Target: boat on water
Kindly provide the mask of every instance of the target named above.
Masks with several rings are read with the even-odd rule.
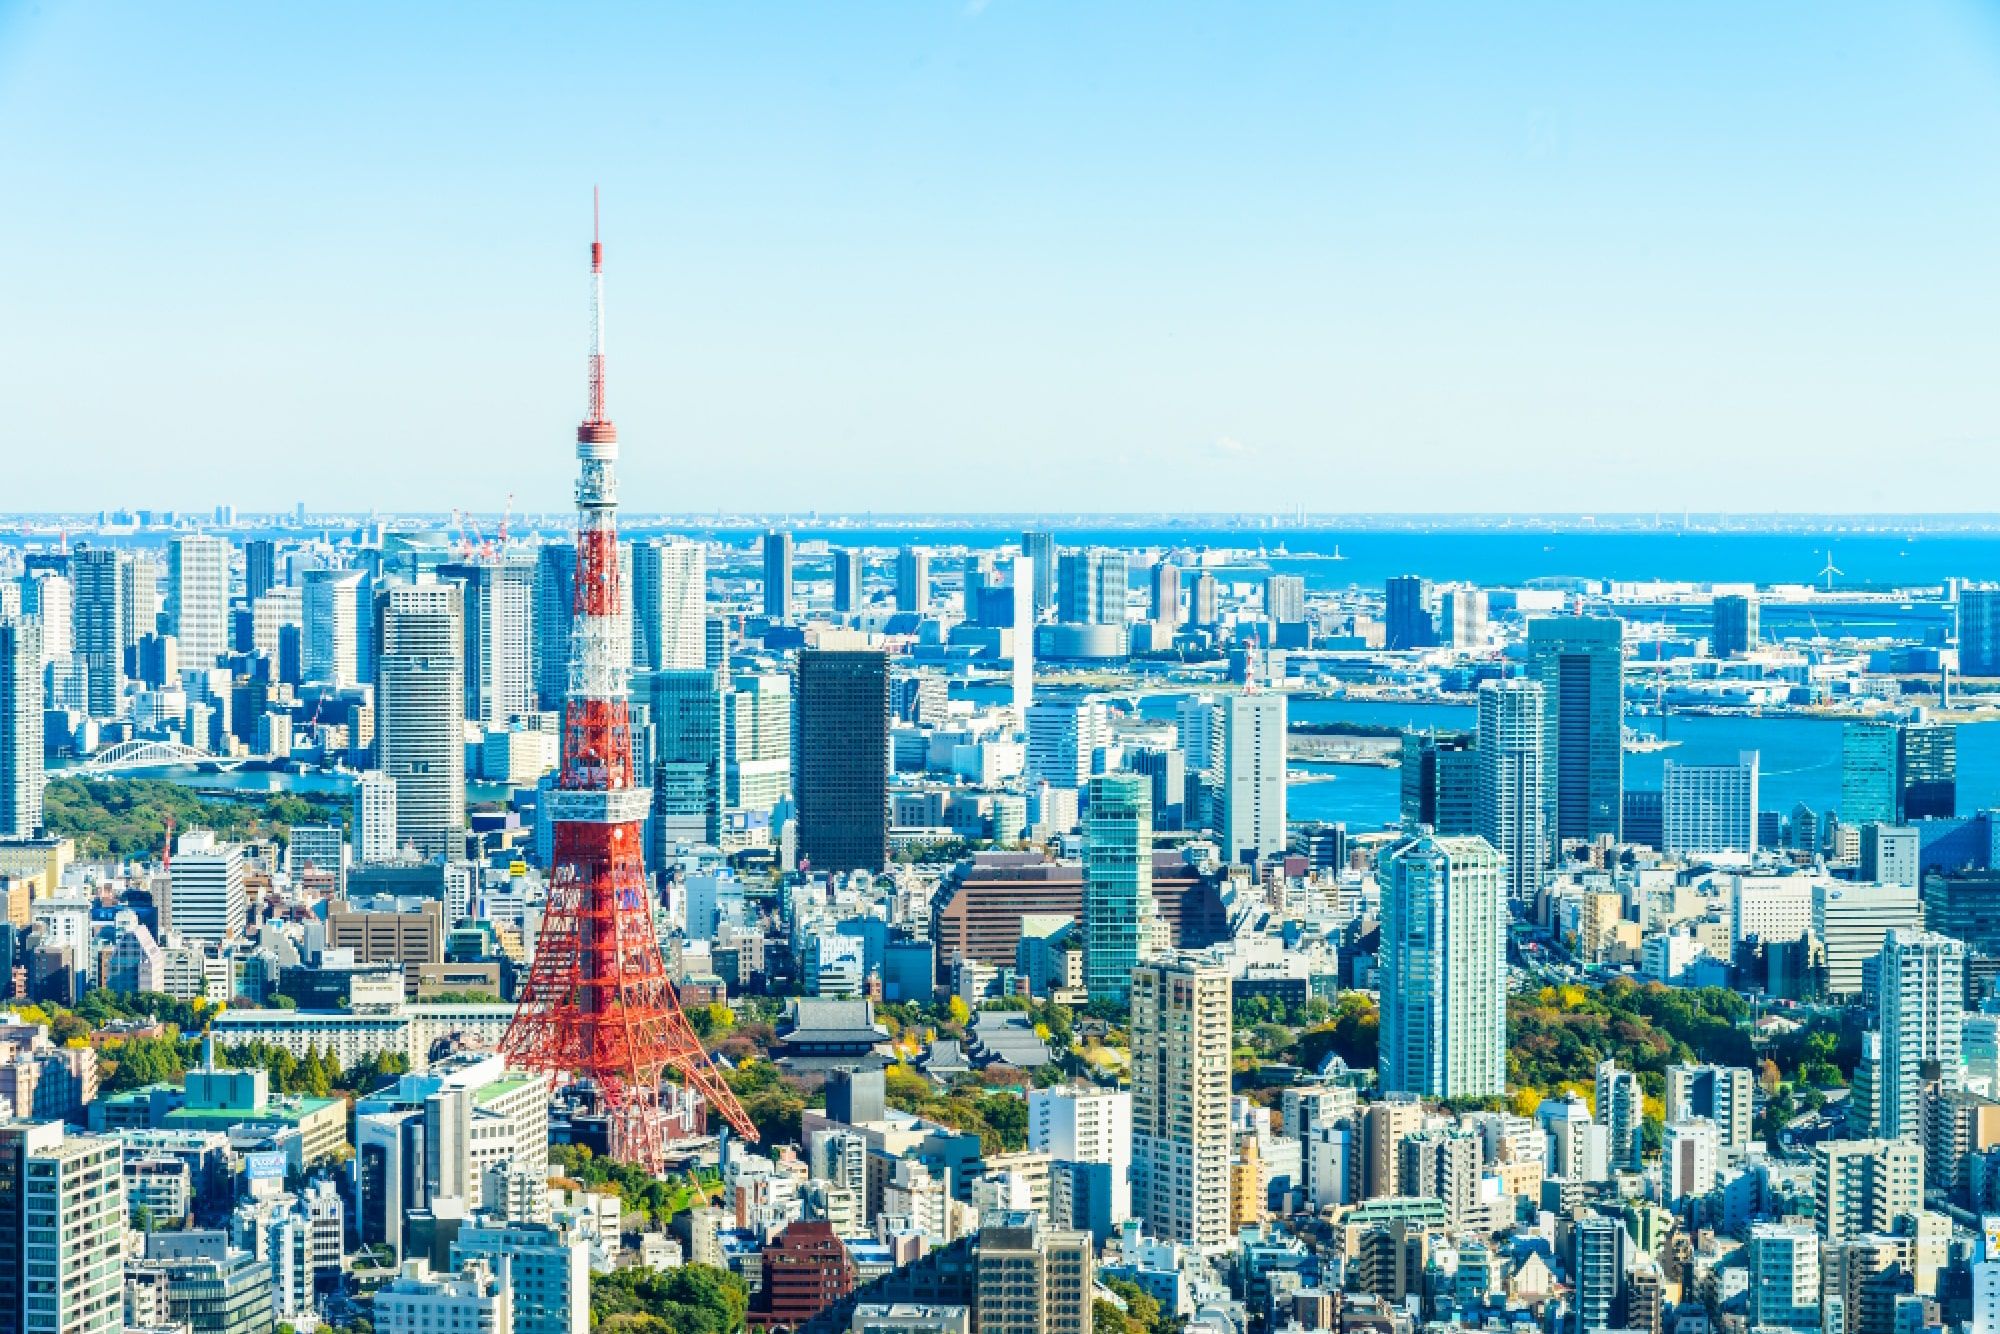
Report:
[[[1653,753],[1681,745],[1680,740],[1633,732],[1628,730],[1623,737],[1623,750],[1628,753]]]

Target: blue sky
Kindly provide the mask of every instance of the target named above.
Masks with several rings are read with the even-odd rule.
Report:
[[[625,503],[636,510],[2000,510],[2000,22],[1990,4],[1030,4],[516,6],[0,4],[0,510],[111,505],[406,508],[563,507],[583,386],[589,187],[605,189],[613,410],[626,445]]]

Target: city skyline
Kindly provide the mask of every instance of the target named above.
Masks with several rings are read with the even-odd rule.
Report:
[[[23,9],[0,20],[0,101],[23,205],[0,223],[13,319],[1,337],[17,438],[65,441],[20,459],[10,489],[23,507],[61,509],[78,467],[130,491],[105,503],[205,506],[222,468],[239,507],[403,508],[435,497],[494,513],[508,496],[560,494],[578,328],[567,283],[586,189],[606,185],[606,242],[621,268],[610,320],[634,509],[1033,509],[1057,481],[1087,509],[1265,509],[1273,493],[1317,511],[1494,508],[1949,510],[1994,481],[1989,309],[2000,36],[1976,5],[1934,3],[1880,15],[1777,9],[1673,17],[1466,9],[1431,18],[1289,7],[1217,24],[1197,10],[1040,13],[1022,5],[953,3],[877,16],[607,10],[586,24],[555,13],[480,30],[442,13],[407,16],[399,42],[289,14],[248,23],[129,10]],[[968,460],[1001,457],[977,496],[954,507]],[[1416,456],[1442,481],[1414,492],[1401,471]]]

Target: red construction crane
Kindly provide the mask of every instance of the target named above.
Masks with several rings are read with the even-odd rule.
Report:
[[[556,789],[547,795],[554,827],[554,863],[536,949],[502,1050],[518,1067],[590,1080],[608,1117],[612,1154],[658,1173],[664,1161],[665,1137],[660,1082],[671,1070],[746,1139],[758,1139],[754,1125],[718,1071],[680,1008],[659,944],[641,843],[651,792],[635,780],[624,672],[616,659],[621,580],[616,517],[617,433],[605,407],[601,246],[596,233],[594,196],[591,256],[592,323],[587,414],[576,435],[579,464],[577,554],[563,755]]]

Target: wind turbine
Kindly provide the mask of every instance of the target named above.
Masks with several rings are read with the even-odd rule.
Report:
[[[1826,591],[1831,592],[1833,577],[1844,573],[1835,566],[1829,549],[1825,566],[1819,573],[1825,580]]]

